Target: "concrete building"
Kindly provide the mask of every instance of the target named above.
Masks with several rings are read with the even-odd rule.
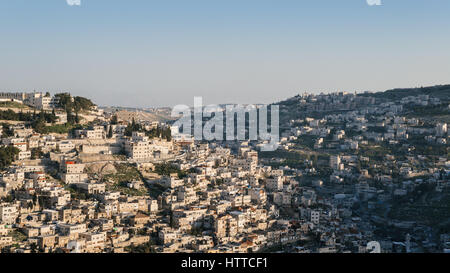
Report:
[[[18,218],[19,213],[16,206],[12,205],[3,205],[1,206],[0,207],[0,222],[4,224],[14,224],[16,221],[17,216]]]
[[[78,164],[73,161],[65,161],[61,163],[61,177],[64,183],[69,184],[71,184],[87,182],[88,178],[88,174],[84,172],[85,166],[84,164]]]
[[[443,136],[447,135],[448,131],[448,127],[447,123],[439,123],[438,125],[437,123],[436,130],[436,135],[439,136]]]

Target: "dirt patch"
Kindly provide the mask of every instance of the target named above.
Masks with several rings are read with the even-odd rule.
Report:
[[[117,172],[117,171],[115,167],[112,163],[93,163],[86,167],[88,174],[103,174],[101,175],[116,174]]]

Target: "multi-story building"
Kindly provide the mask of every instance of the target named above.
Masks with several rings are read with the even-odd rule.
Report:
[[[133,159],[140,160],[142,160],[147,159],[151,157],[150,152],[151,152],[150,147],[150,143],[148,139],[143,133],[133,132],[133,134],[132,139],[125,142],[125,150],[129,157]]]
[[[1,92],[0,95],[0,99],[3,100],[10,100],[25,101],[27,97],[27,93],[23,92]]]
[[[71,150],[75,149],[75,144],[73,142],[66,140],[65,141],[61,141],[57,143],[57,147],[60,151],[64,153],[67,152],[71,151]]]
[[[436,127],[436,135],[439,136],[445,136],[448,132],[448,127],[447,123],[438,123]]]
[[[43,94],[42,92],[38,92],[28,93],[22,92],[12,93],[4,92],[0,94],[0,100],[3,99],[19,101],[30,106],[34,107],[38,109],[47,110],[53,109],[57,107],[59,102],[57,97],[53,97],[47,94]]]
[[[53,97],[47,94],[45,96],[43,93],[39,92],[33,92],[35,93],[31,93],[27,94],[27,97],[24,103],[30,106],[34,107],[38,109],[47,110],[53,109],[57,107],[59,102],[57,98],[58,97]]]
[[[341,157],[339,156],[330,156],[330,167],[335,170],[340,170],[341,168]]]
[[[64,183],[69,184],[87,182],[88,178],[88,174],[84,172],[85,166],[84,164],[77,164],[76,162],[72,161],[65,161],[61,163],[61,177]]]
[[[75,136],[78,138],[83,138],[93,140],[98,140],[105,139],[106,137],[106,133],[103,126],[93,126],[87,129],[77,130],[75,132]]]
[[[19,213],[16,206],[12,205],[3,205],[1,206],[0,207],[0,222],[6,224],[14,224],[16,221],[17,216],[18,218]]]
[[[274,176],[267,178],[266,182],[266,186],[268,190],[274,191],[278,191],[283,189],[283,178],[279,176]]]

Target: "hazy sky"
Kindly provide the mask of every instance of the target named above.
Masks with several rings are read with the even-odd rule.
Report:
[[[266,103],[281,100],[303,92],[384,90],[396,87],[410,87],[450,83],[450,0],[382,0],[382,6],[369,6],[365,0],[81,0],[81,6],[69,6],[65,0],[0,0],[0,91],[66,91],[91,98],[98,104],[147,107],[154,106],[173,106],[177,104],[193,104],[193,96],[203,96],[205,103]]]

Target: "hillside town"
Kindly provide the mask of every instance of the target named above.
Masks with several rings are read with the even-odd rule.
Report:
[[[371,242],[378,242],[381,252],[450,252],[450,176],[449,141],[450,91],[434,92],[429,92],[410,92],[302,94],[280,103],[281,136],[278,150],[271,152],[259,150],[263,141],[198,141],[190,136],[183,135],[169,122],[134,119],[123,119],[114,111],[106,111],[87,99],[64,93],[52,95],[48,93],[0,93],[1,146],[0,151],[0,249],[2,253],[251,253],[265,252],[314,253],[372,253]]]

